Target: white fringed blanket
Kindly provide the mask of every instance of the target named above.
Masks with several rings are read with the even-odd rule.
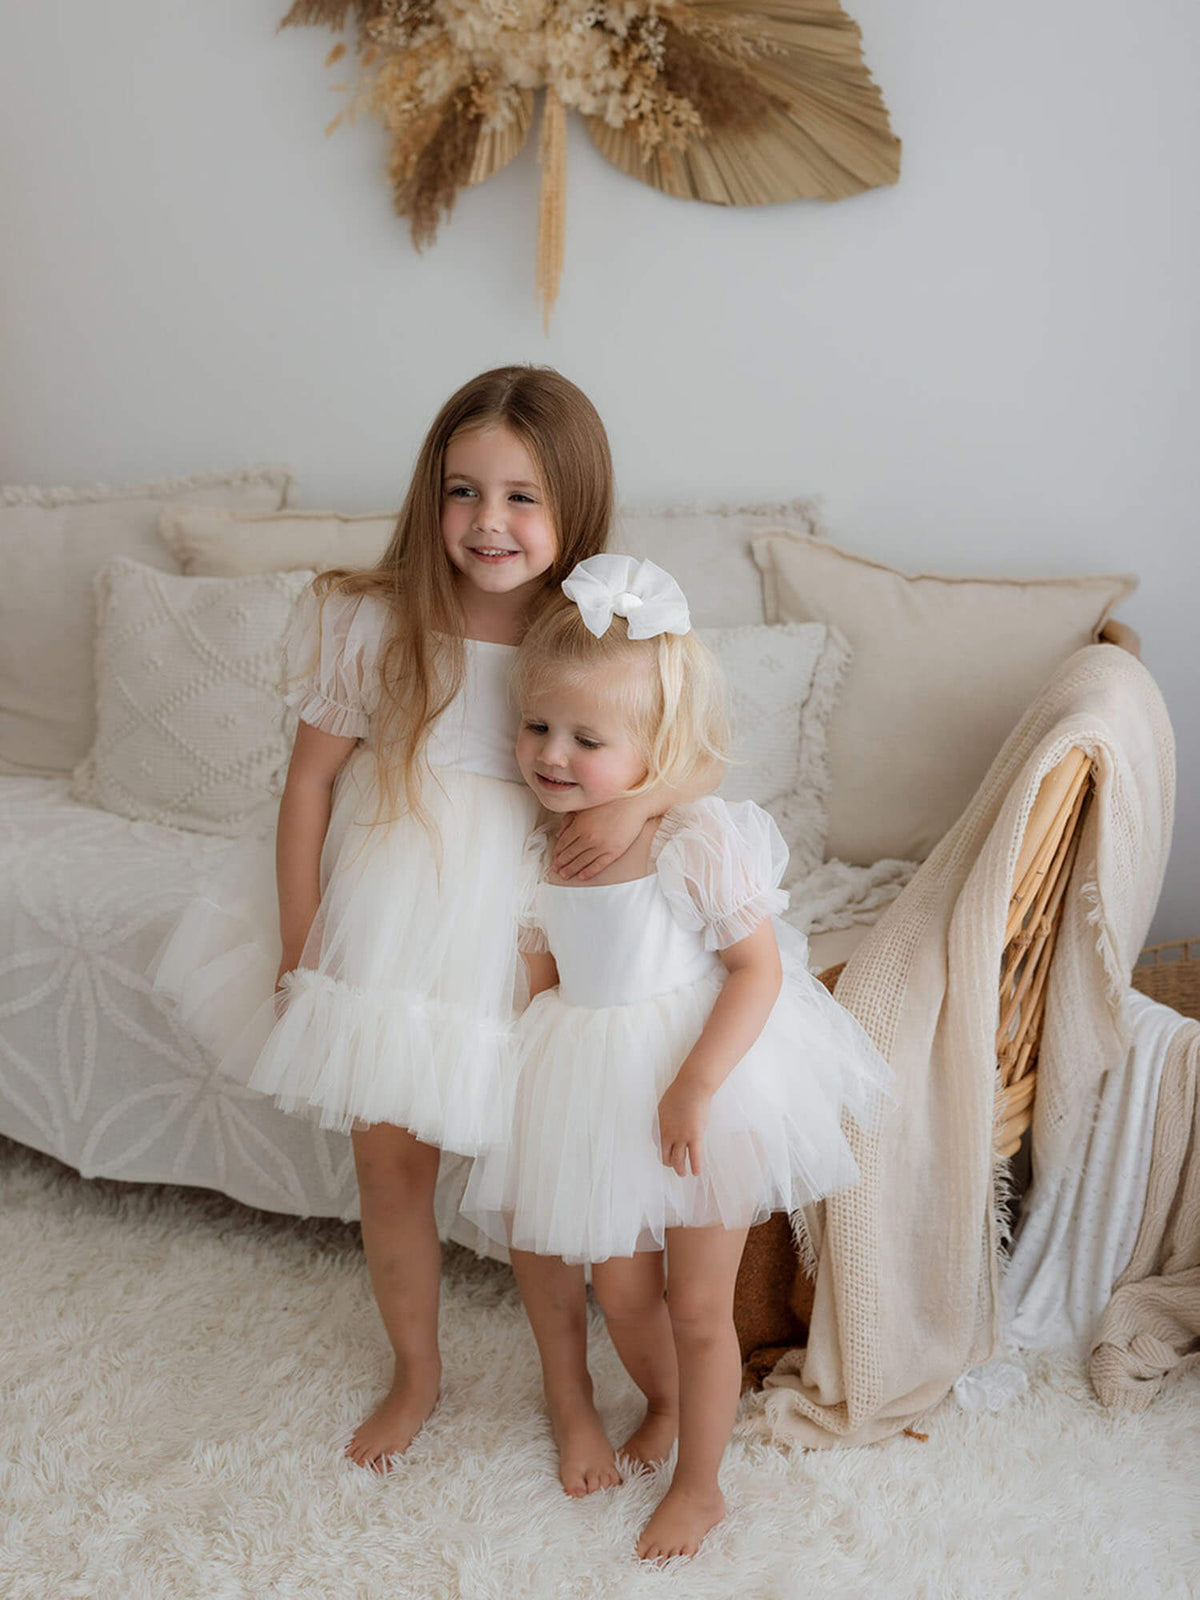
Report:
[[[1134,657],[1111,645],[1095,645],[1074,654],[1044,689],[1006,742],[971,804],[851,959],[836,992],[890,1059],[897,1077],[897,1102],[879,1130],[853,1139],[863,1178],[856,1188],[827,1202],[819,1244],[816,1295],[807,1350],[792,1351],[769,1376],[759,1424],[773,1437],[806,1445],[873,1442],[901,1429],[940,1400],[961,1373],[991,1355],[997,1335],[999,1259],[992,1150],[999,974],[1013,870],[1041,779],[1074,747],[1084,748],[1096,762],[1096,793],[1085,820],[1048,985],[1034,1122],[1034,1160],[1040,1172],[1065,1165],[1077,1110],[1091,1103],[1094,1084],[1127,1050],[1121,1000],[1159,895],[1173,821],[1174,745],[1166,709],[1152,677]]]
[[[1132,1256],[1099,1323],[1089,1369],[1097,1395],[1105,1406],[1141,1413],[1159,1393],[1168,1374],[1200,1361],[1200,1021],[1180,1020],[1167,1051],[1155,1124],[1146,1203]]]

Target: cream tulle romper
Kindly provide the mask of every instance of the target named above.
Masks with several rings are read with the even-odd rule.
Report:
[[[554,885],[545,880],[549,836],[533,835],[523,913],[525,948],[550,949],[558,967],[559,985],[535,998],[519,1021],[511,1140],[474,1162],[462,1211],[492,1242],[592,1263],[662,1246],[667,1227],[746,1226],[777,1210],[791,1211],[856,1182],[858,1171],[840,1123],[844,1111],[863,1121],[877,1110],[892,1074],[858,1023],[807,970],[805,938],[776,920],[784,971],[782,990],[760,1036],[713,1096],[699,1176],[679,1176],[661,1162],[656,1105],[698,1037],[727,975],[717,951],[737,942],[788,904],[780,885],[788,855],[772,818],[755,805],[711,798],[669,811],[655,837],[649,876],[610,885]]]

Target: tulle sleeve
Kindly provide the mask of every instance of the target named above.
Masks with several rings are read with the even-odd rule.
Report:
[[[703,932],[706,949],[721,950],[748,936],[766,919],[787,909],[789,895],[779,887],[789,856],[777,826],[768,814],[752,802],[727,803],[712,797],[675,808],[664,817],[655,839],[655,866],[662,889],[675,917],[683,926]]]
[[[537,916],[537,891],[545,876],[549,839],[545,828],[537,828],[526,840],[521,863],[518,896],[518,947],[523,954],[538,954],[547,952],[548,944],[545,931]]]
[[[378,693],[377,664],[383,630],[387,620],[387,608],[370,595],[346,596],[335,591],[319,598],[310,586],[301,595],[284,641],[284,699],[303,722],[340,737],[366,738]]]

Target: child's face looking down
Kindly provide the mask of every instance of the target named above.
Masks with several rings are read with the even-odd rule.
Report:
[[[618,710],[583,683],[570,687],[561,685],[534,696],[524,707],[516,751],[517,761],[525,781],[548,810],[559,812],[587,809],[622,795],[646,775],[646,761]]]
[[[443,464],[441,528],[446,553],[462,579],[486,594],[506,595],[540,579],[554,561],[556,538],[538,468],[522,441],[505,427],[493,425],[459,432],[446,447]]]

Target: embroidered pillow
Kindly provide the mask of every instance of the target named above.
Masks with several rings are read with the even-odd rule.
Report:
[[[719,792],[726,801],[753,799],[770,812],[779,826],[791,855],[790,876],[812,871],[823,859],[828,822],[829,770],[827,752],[828,729],[840,681],[849,660],[849,647],[837,630],[811,623],[698,629],[698,634],[719,660],[726,678],[731,729],[731,761]]]
[[[258,834],[273,824],[295,724],[280,695],[282,640],[297,599],[312,577],[311,572],[275,573],[236,579],[186,578],[121,558],[97,576],[97,735],[91,752],[75,771],[74,797],[129,818],[229,836]]]
[[[164,505],[183,496],[206,503],[268,512],[284,504],[291,477],[288,468],[267,466],[156,483],[87,490],[0,489],[0,745],[0,773],[12,775],[66,775],[88,752],[94,735],[94,577],[113,557],[126,556],[166,570],[178,570],[176,562],[157,538],[157,522]]]

